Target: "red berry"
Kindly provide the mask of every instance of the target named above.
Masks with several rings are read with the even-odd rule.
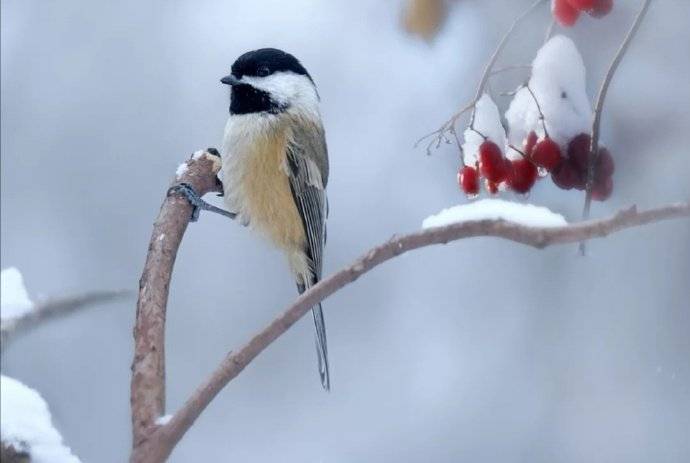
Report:
[[[561,164],[561,151],[559,145],[550,138],[547,137],[538,142],[534,148],[531,157],[534,163],[550,172],[556,169]]]
[[[531,190],[536,181],[538,175],[536,166],[530,161],[526,159],[518,159],[510,162],[510,169],[507,178],[507,184],[512,190],[518,193],[526,193]]]
[[[595,181],[592,190],[592,199],[599,201],[604,201],[608,199],[611,195],[613,190],[613,182],[611,177],[607,177],[600,181]]]
[[[588,163],[591,138],[589,134],[581,133],[571,140],[568,145],[568,157],[570,162],[575,169],[582,182],[585,183],[588,175]]]
[[[580,14],[579,10],[572,7],[570,3],[566,0],[552,0],[552,12],[557,21],[563,26],[568,27],[573,26],[577,20]]]
[[[604,148],[600,148],[599,153],[596,164],[595,175],[595,179],[600,178],[604,179],[612,176],[615,170],[615,166],[614,161],[608,149]]]
[[[490,181],[495,183],[499,183],[505,179],[506,172],[505,165],[501,150],[495,143],[487,140],[480,145],[479,150],[479,163],[480,173]]]
[[[533,131],[531,131],[528,135],[523,144],[523,148],[525,156],[531,156],[533,150],[538,140],[537,134]]]
[[[561,189],[569,190],[573,188],[582,189],[584,188],[584,182],[577,169],[573,164],[571,160],[567,160],[562,162],[558,169],[552,172],[552,181]]]
[[[498,183],[487,180],[485,184],[487,189],[490,194],[494,195],[498,193]]]
[[[574,8],[581,11],[588,11],[592,9],[597,1],[598,0],[567,0],[568,3]]]
[[[587,11],[589,15],[593,17],[598,18],[602,17],[610,13],[613,8],[613,0],[594,0],[591,8]]]
[[[479,192],[479,178],[477,170],[473,167],[469,166],[464,166],[458,174],[459,183],[464,193],[468,195],[477,195]]]

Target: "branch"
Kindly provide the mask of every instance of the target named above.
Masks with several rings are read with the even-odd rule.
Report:
[[[121,298],[129,294],[129,291],[123,290],[118,291],[96,291],[77,295],[58,298],[53,298],[40,302],[36,303],[33,309],[18,318],[3,320],[0,332],[0,336],[3,352],[10,340],[20,333],[26,332],[44,322],[56,318],[70,314],[75,311],[98,303],[107,302]]]
[[[572,243],[597,237],[603,237],[624,229],[675,218],[690,216],[690,203],[679,203],[640,212],[634,206],[606,219],[584,222],[555,228],[532,228],[501,220],[486,220],[466,222],[428,229],[393,238],[367,252],[349,266],[324,279],[301,295],[281,314],[237,351],[228,353],[217,368],[195,391],[165,425],[155,425],[155,419],[163,413],[164,376],[163,358],[165,307],[172,268],[177,250],[191,213],[191,208],[184,199],[167,197],[155,225],[146,265],[142,279],[135,334],[136,345],[132,385],[132,406],[134,430],[134,445],[131,462],[144,463],[164,462],[175,446],[217,394],[265,349],[310,310],[316,304],[354,281],[377,266],[408,251],[473,237],[498,237],[540,249],[551,245]],[[214,191],[215,170],[208,157],[203,157],[199,163],[190,162],[188,172],[194,175],[200,192]],[[160,233],[170,233],[159,239]]]
[[[135,344],[131,384],[131,401],[133,432],[133,446],[138,446],[145,440],[156,419],[163,414],[165,399],[165,381],[164,334],[169,285],[175,260],[181,240],[191,217],[192,208],[187,200],[177,195],[169,195],[164,200],[153,228],[144,269],[139,285],[139,294],[134,332]],[[211,192],[221,191],[216,175],[220,166],[219,158],[210,154],[200,153],[187,161],[187,168],[172,184],[185,182],[190,185],[201,195]]]
[[[467,110],[472,110],[469,127],[473,129],[476,113],[475,109],[478,101],[480,100],[489,79],[492,75],[492,70],[499,56],[518,25],[535,9],[547,0],[537,0],[517,17],[504,35],[494,51],[485,67],[473,99],[469,104],[449,118],[440,128],[422,137],[415,144],[415,148],[421,142],[428,138],[432,138],[426,148],[427,154],[430,154],[430,149],[434,145],[437,149],[446,138],[446,132],[450,133],[458,140],[455,127],[457,121]]]
[[[635,36],[644,17],[651,3],[651,0],[645,0],[626,36],[620,46],[610,65],[599,91],[596,102],[592,126],[592,133],[588,158],[588,172],[587,177],[585,202],[583,210],[583,220],[589,219],[592,197],[592,189],[594,181],[595,166],[599,155],[599,145],[601,118],[604,104],[611,81],[631,42]],[[584,241],[580,245],[580,251],[584,254],[585,246]]]

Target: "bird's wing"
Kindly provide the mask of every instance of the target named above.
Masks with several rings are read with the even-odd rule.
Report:
[[[328,174],[328,163],[326,145],[323,130],[320,126],[312,125],[308,126],[298,125],[293,134],[287,148],[287,159],[288,173],[292,194],[303,223],[306,239],[306,247],[305,251],[310,260],[313,281],[305,281],[306,286],[310,286],[321,278],[322,268],[322,256],[326,235],[327,200],[325,190]]]
[[[306,237],[305,252],[309,260],[311,275],[301,275],[303,281],[297,283],[300,294],[320,280],[322,272],[322,257],[326,236],[327,199],[325,190],[328,176],[328,162],[326,145],[322,126],[314,124],[295,124],[296,127],[288,144],[286,156],[289,181],[294,200],[302,220]],[[321,303],[311,307],[316,331],[316,344],[319,372],[322,385],[326,390],[330,390],[330,380],[325,322]]]

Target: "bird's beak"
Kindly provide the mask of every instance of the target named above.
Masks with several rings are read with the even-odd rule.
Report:
[[[240,80],[231,74],[220,79],[220,82],[227,85],[234,86],[232,85],[237,85],[241,83]]]

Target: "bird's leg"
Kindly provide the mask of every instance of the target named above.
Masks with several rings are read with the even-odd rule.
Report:
[[[192,186],[186,183],[181,183],[171,187],[168,191],[167,195],[179,194],[185,197],[193,207],[192,213],[191,222],[196,222],[202,209],[222,215],[235,220],[236,214],[214,206],[204,201],[194,189]]]

